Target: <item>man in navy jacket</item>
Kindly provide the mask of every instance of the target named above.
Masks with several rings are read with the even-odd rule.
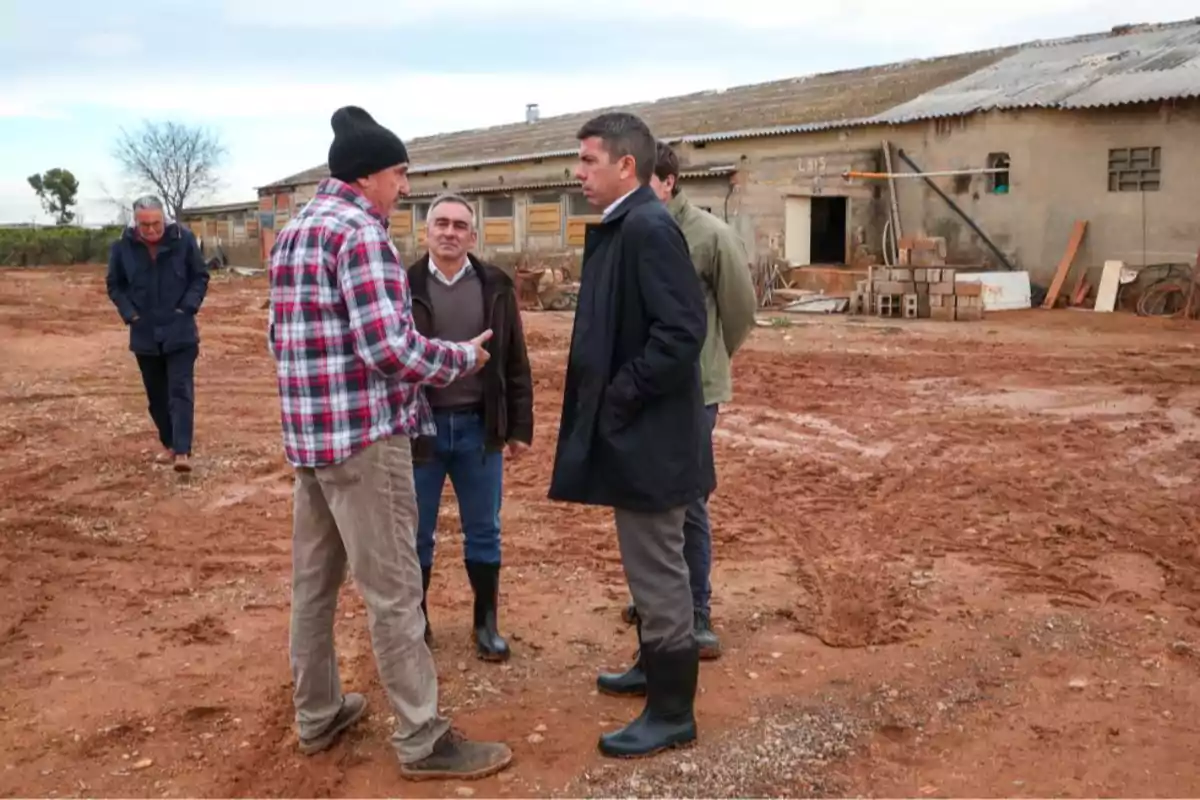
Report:
[[[149,403],[149,412],[158,432],[163,451],[155,458],[160,463],[173,463],[177,472],[189,472],[193,432],[194,404],[194,367],[199,349],[199,334],[195,318],[205,298],[209,275],[193,233],[176,223],[167,223],[162,202],[154,197],[143,197],[134,203],[135,221],[111,247],[107,279],[108,294],[130,331],[130,350],[135,354]]]

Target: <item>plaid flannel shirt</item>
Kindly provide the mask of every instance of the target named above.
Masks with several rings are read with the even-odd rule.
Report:
[[[276,363],[285,453],[290,463],[299,467],[319,467],[340,463],[373,442],[392,435],[434,434],[436,430],[421,384],[443,387],[476,366],[472,346],[427,339],[417,331],[411,316],[411,296],[406,273],[387,232],[387,221],[356,188],[330,177],[319,184],[315,197],[281,230],[271,251],[269,344]]]

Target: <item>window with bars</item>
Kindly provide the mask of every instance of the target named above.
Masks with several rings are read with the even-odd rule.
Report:
[[[1161,183],[1161,147],[1132,147],[1124,148],[1110,149],[1108,163],[1108,191],[1113,192],[1135,192],[1158,191]]]

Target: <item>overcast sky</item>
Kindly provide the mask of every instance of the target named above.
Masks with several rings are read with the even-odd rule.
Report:
[[[84,222],[100,222],[115,216],[106,196],[120,199],[128,194],[109,154],[121,127],[137,127],[144,118],[210,125],[230,150],[221,172],[225,187],[212,201],[253,199],[254,187],[323,162],[331,139],[329,116],[338,105],[359,104],[404,138],[523,120],[525,103],[538,102],[543,116],[741,84],[1102,30],[1117,24],[1181,19],[1197,13],[1196,0],[1007,0],[969,8],[957,0],[828,0],[818,3],[783,0],[159,0],[108,4],[91,0],[0,0],[0,222],[44,219],[26,177],[53,167],[69,168],[78,177]]]

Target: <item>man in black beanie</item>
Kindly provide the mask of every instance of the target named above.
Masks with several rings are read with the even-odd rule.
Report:
[[[399,195],[408,193],[407,152],[401,140],[358,107],[345,107],[333,114],[334,140],[329,152],[330,177],[319,184],[314,198],[279,233],[270,260],[271,307],[269,341],[276,362],[285,454],[294,467],[293,576],[290,646],[300,750],[308,755],[327,749],[366,711],[363,694],[341,692],[333,632],[338,592],[348,567],[367,607],[372,643],[380,675],[398,724],[392,738],[406,779],[477,779],[504,769],[513,757],[505,744],[468,742],[439,714],[436,668],[424,638],[421,574],[415,536],[417,513],[411,453],[413,437],[436,433],[421,385],[443,387],[484,367],[490,330],[467,342],[455,343],[425,338],[413,324],[408,279],[387,231],[388,217]]]

